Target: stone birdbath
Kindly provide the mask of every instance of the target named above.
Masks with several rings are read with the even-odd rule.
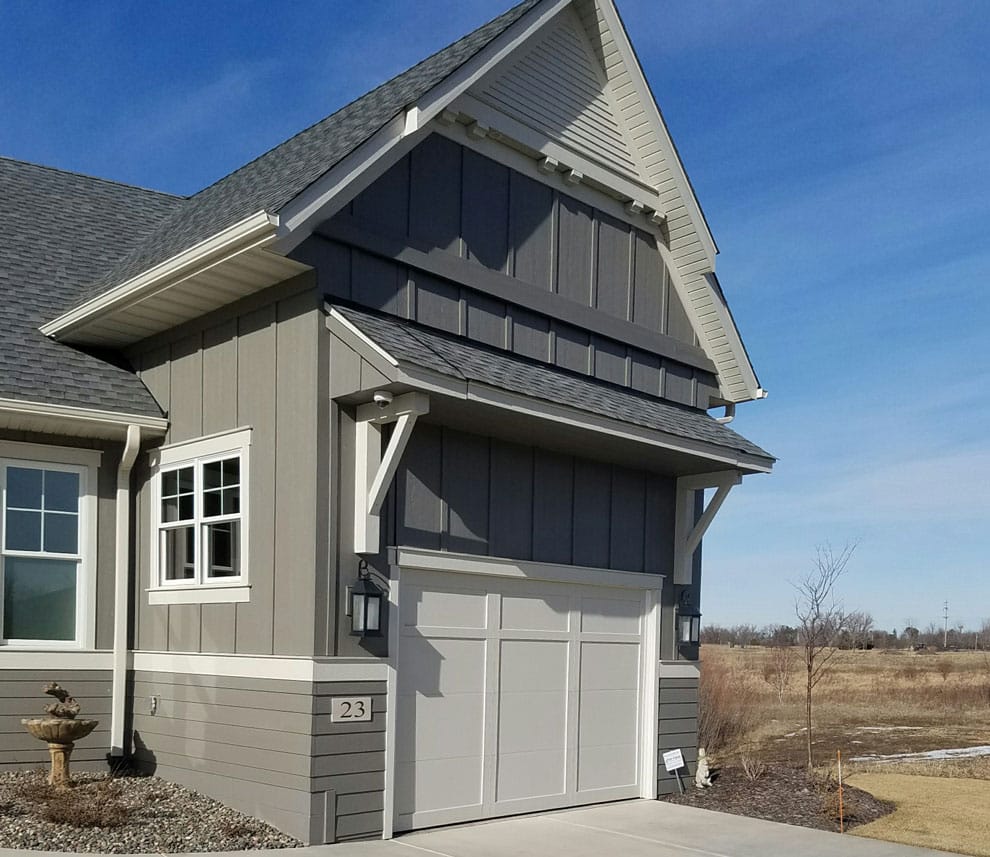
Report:
[[[48,743],[51,760],[51,767],[48,784],[57,788],[67,788],[72,786],[69,770],[70,757],[76,741],[91,733],[100,721],[75,719],[81,707],[68,693],[56,683],[51,682],[44,689],[45,693],[56,698],[57,702],[44,706],[44,711],[48,716],[44,718],[22,719],[22,724],[32,736]]]

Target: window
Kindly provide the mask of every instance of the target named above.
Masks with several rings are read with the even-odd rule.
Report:
[[[152,588],[161,590],[242,585],[246,582],[247,487],[249,430],[233,432],[165,447],[161,450],[156,476],[155,526],[157,533],[155,552],[157,571]]]
[[[4,645],[89,645],[93,618],[89,616],[91,599],[90,563],[95,542],[91,528],[96,523],[87,486],[92,483],[88,466],[51,461],[1,458],[0,467],[0,637]],[[58,449],[11,443],[0,445],[4,451],[33,452],[48,459],[57,455]],[[100,453],[68,450],[68,457],[82,460]]]

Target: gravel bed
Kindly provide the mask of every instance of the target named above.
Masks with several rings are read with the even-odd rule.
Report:
[[[685,795],[676,794],[660,798],[668,802],[817,829],[838,832],[839,819],[826,812],[826,804],[834,812],[838,806],[835,782],[827,786],[809,780],[806,770],[773,765],[757,780],[751,781],[741,768],[727,766],[717,771],[710,788],[702,790],[695,789],[693,777],[685,778]],[[893,812],[894,804],[876,798],[867,792],[845,784],[843,788],[845,829],[868,823]]]
[[[73,773],[75,784],[68,794],[55,792],[47,786],[45,771],[0,773],[0,848],[115,853],[174,853],[298,847],[303,844],[257,819],[232,810],[221,803],[183,787],[152,776],[124,776],[111,779],[102,774]],[[69,817],[86,824],[101,823],[105,826],[84,826],[45,819],[44,814],[57,818]]]

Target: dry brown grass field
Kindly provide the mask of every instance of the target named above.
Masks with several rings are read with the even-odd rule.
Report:
[[[904,650],[837,651],[828,674],[815,689],[813,740],[817,765],[834,762],[837,749],[855,770],[892,770],[890,762],[852,762],[853,758],[990,745],[990,652],[915,653]],[[726,762],[748,754],[770,763],[802,764],[805,760],[803,663],[798,648],[791,649],[791,660],[782,692],[777,684],[773,650],[763,647],[734,647],[708,644],[702,647],[702,668],[707,678],[724,685],[745,726],[744,732],[721,750]],[[990,755],[975,759],[898,762],[897,772],[990,779]]]
[[[976,652],[932,653],[901,650],[836,651],[828,674],[814,690],[813,745],[816,766],[834,771],[837,751],[842,753],[844,774],[855,784],[898,807],[893,814],[855,830],[860,835],[974,855],[990,857],[990,753],[990,653]],[[702,695],[701,732],[713,735],[713,758],[719,764],[758,764],[802,766],[806,764],[804,667],[799,649],[790,649],[789,663],[783,665],[781,653],[767,647],[702,646]],[[983,747],[983,753],[966,758],[943,758],[933,751],[960,750]],[[710,710],[723,712],[706,723],[704,708],[706,699]],[[889,759],[896,754],[920,754],[916,759]]]

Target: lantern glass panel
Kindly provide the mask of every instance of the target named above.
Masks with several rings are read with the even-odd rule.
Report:
[[[356,633],[363,633],[365,630],[365,613],[364,604],[365,596],[360,593],[352,593],[352,630]]]
[[[366,599],[367,610],[366,615],[365,628],[366,632],[378,632],[380,629],[380,610],[381,600],[380,596],[374,595],[368,595]]]

